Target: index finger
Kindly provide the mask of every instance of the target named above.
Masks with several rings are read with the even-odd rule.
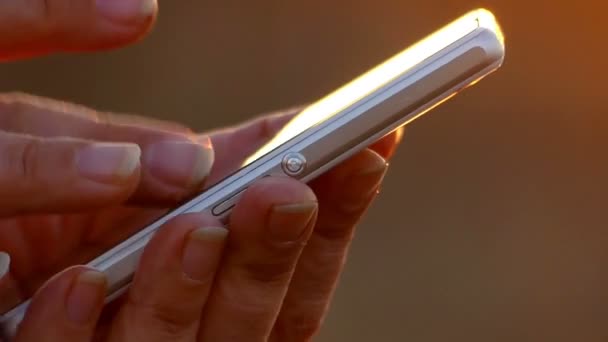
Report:
[[[141,177],[138,188],[131,200],[140,203],[164,205],[175,203],[199,190],[210,170],[214,159],[213,150],[209,140],[196,136],[188,129],[177,124],[138,117],[99,112],[85,107],[48,99],[21,94],[0,94],[0,130],[46,138],[68,137],[107,142],[136,143],[141,149]]]

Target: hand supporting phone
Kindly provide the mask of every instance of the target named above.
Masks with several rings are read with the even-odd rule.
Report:
[[[167,221],[178,215],[193,212],[207,212],[225,221],[242,193],[255,181],[265,176],[288,176],[307,182],[391,132],[422,115],[496,70],[502,65],[504,57],[504,37],[493,15],[485,9],[479,9],[465,15],[305,109],[283,128],[277,136],[257,151],[245,161],[239,170],[179,207],[166,214],[131,237],[89,263],[88,265],[106,274],[109,282],[108,302],[116,298],[128,288],[144,247],[158,229]],[[29,300],[0,317],[3,338],[9,340],[13,336],[28,307]]]

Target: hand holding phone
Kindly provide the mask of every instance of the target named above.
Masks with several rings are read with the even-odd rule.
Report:
[[[504,45],[502,35],[492,16],[486,11],[476,11],[467,15],[309,107],[294,118],[277,136],[246,160],[238,171],[219,182],[195,198],[173,210],[114,248],[91,262],[90,266],[107,274],[110,284],[107,302],[111,301],[125,291],[131,282],[133,273],[145,246],[161,226],[178,215],[197,212],[205,212],[225,222],[240,197],[253,183],[267,176],[291,177],[307,183],[380,138],[413,120],[498,68],[503,61]],[[3,317],[8,331],[14,330],[29,304],[25,303]]]

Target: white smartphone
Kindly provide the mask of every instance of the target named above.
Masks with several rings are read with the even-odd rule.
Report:
[[[207,212],[225,221],[241,195],[254,181],[267,176],[285,176],[308,182],[389,133],[417,118],[499,68],[503,64],[505,46],[503,34],[492,13],[483,8],[468,13],[308,107],[298,114],[270,141],[248,158],[237,171],[177,208],[172,210],[115,247],[93,260],[88,265],[106,274],[109,282],[108,302],[116,298],[128,288],[143,250],[156,231],[167,221],[180,214],[195,212]],[[0,317],[3,337],[8,340],[13,336],[27,309],[29,300]]]

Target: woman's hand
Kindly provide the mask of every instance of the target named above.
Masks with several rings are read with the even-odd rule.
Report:
[[[389,135],[379,143],[332,170],[308,186],[287,178],[264,179],[251,187],[234,210],[230,224],[230,233],[212,218],[194,214],[181,216],[166,224],[147,247],[131,289],[123,297],[102,310],[102,302],[106,284],[103,275],[78,265],[87,261],[142,227],[147,221],[202,188],[214,158],[210,142],[176,125],[133,117],[115,116],[80,107],[18,94],[2,95],[0,102],[0,248],[10,254],[10,266],[0,280],[0,310],[5,311],[27,297],[36,294],[18,334],[17,341],[138,341],[307,340],[320,326],[342,268],[355,225],[375,195],[386,169],[386,161],[400,138],[400,133]],[[155,0],[35,0],[27,1],[3,1],[0,5],[0,61],[58,52],[88,51],[119,47],[142,38],[155,21],[157,8]],[[287,120],[289,114],[262,118],[250,124],[210,134],[217,151],[217,161],[208,180],[212,183],[223,177],[257,147],[266,141]],[[1,254],[0,265],[9,266],[8,255]],[[67,267],[66,271],[47,279]]]
[[[0,283],[0,310],[4,310],[31,294],[50,276],[67,266],[85,262],[140,227],[126,223],[134,213],[141,213],[144,207],[156,212],[160,208],[171,206],[200,190],[212,167],[214,154],[208,138],[195,135],[177,125],[136,118],[97,112],[81,107],[30,96],[11,94],[0,96],[0,249],[11,256],[11,271]]]
[[[33,293],[51,275],[66,266],[88,260],[129,234],[124,221],[134,212],[141,212],[143,207],[154,208],[171,206],[202,188],[213,161],[213,152],[208,139],[196,136],[186,128],[174,124],[93,111],[83,107],[21,94],[1,94],[0,99],[0,249],[11,254],[11,272],[0,281],[0,312]],[[155,21],[157,10],[156,0],[37,0],[22,1],[0,1],[0,62],[58,52],[74,52],[116,48],[139,40],[149,31]],[[110,231],[116,226],[126,227],[122,230]]]
[[[17,341],[90,341],[93,337],[101,341],[212,341],[235,340],[260,341],[307,340],[316,333],[326,313],[344,262],[356,224],[376,194],[387,168],[386,159],[391,156],[401,136],[400,131],[386,137],[371,148],[360,153],[314,181],[311,187],[289,178],[270,178],[259,181],[246,192],[231,215],[230,234],[214,218],[193,214],[179,217],[166,224],[147,247],[129,292],[102,311],[102,300],[106,285],[103,275],[83,267],[73,267],[53,278],[37,293],[20,330]],[[241,126],[208,134],[215,148],[216,161],[209,179],[218,180],[231,171],[250,153],[270,138],[293,113],[269,116]],[[130,223],[148,215],[148,211],[131,212]]]

